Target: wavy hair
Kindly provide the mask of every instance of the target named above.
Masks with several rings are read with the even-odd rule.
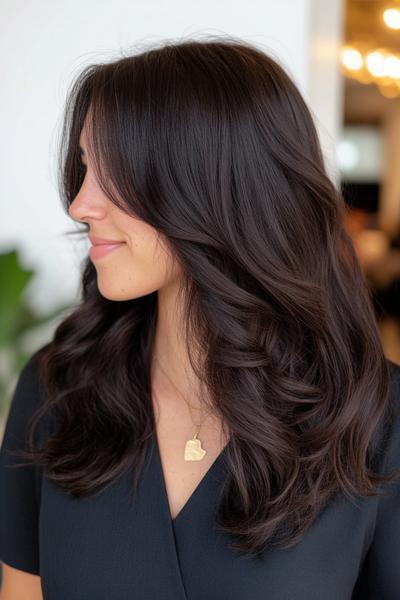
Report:
[[[383,351],[369,287],[344,224],[347,205],[327,174],[312,115],[294,82],[278,60],[241,39],[219,39],[168,41],[118,59],[85,67],[74,81],[67,96],[60,154],[60,194],[67,213],[85,178],[79,150],[79,137],[85,117],[90,114],[90,148],[100,185],[115,206],[151,225],[164,236],[183,270],[182,307],[189,356],[199,378],[206,386],[214,408],[230,435],[225,457],[227,474],[215,522],[234,537],[232,548],[255,555],[268,545],[286,548],[298,542],[328,500],[339,494],[377,496],[377,484],[398,475],[381,475],[373,470],[373,441],[390,401],[390,370]],[[46,396],[34,417],[25,456],[45,469],[48,477],[76,497],[94,494],[129,468],[135,489],[155,425],[151,399],[150,363],[157,318],[157,292],[127,301],[110,301],[99,294],[96,271],[90,259],[85,257],[81,277],[81,299],[58,325],[50,342],[36,353]],[[59,427],[42,448],[35,447],[33,432],[41,417],[54,411]]]

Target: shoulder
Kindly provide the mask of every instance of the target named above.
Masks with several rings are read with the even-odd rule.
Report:
[[[400,469],[400,365],[388,359],[387,361],[390,377],[390,390],[388,406],[378,429],[379,435],[379,442],[378,447],[381,464],[381,468],[379,470],[385,473],[390,472],[394,469]]]
[[[3,438],[3,446],[19,446],[26,441],[29,427],[36,412],[42,405],[45,398],[45,389],[40,377],[39,364],[39,356],[44,346],[33,353],[19,373],[10,402],[6,419],[5,428]],[[39,424],[38,433],[42,432],[44,421]]]
[[[19,373],[8,411],[0,451],[0,522],[0,557],[1,561],[17,569],[33,574],[39,574],[39,533],[38,526],[41,495],[42,469],[30,461],[26,462],[24,453],[28,448],[28,438],[33,416],[40,407],[44,397],[38,369],[38,352],[33,354]],[[35,442],[42,441],[44,420],[39,418],[38,427],[34,436]]]
[[[15,388],[15,392],[13,398],[14,403],[18,399],[22,409],[34,408],[40,401],[41,395],[41,388],[39,372],[39,354],[42,349],[40,349],[31,355],[21,370],[18,376]],[[24,403],[19,399],[24,398]]]
[[[353,594],[355,598],[399,598],[400,582],[400,573],[398,567],[400,552],[400,480],[398,476],[393,481],[385,482],[383,486],[379,486],[381,494],[376,505],[375,525],[371,542]],[[380,464],[379,471],[384,475],[400,474],[400,366],[392,361],[387,360],[390,373],[390,399],[386,416],[383,420],[383,433],[380,446]]]

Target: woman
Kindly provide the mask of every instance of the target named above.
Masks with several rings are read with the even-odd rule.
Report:
[[[33,355],[19,377],[8,418],[1,452],[1,556],[5,569],[4,591],[20,585],[50,600],[186,600],[301,600],[392,599],[400,597],[400,486],[397,471],[400,467],[400,367],[384,357],[369,289],[344,226],[345,203],[326,173],[312,117],[296,86],[278,62],[246,42],[230,38],[167,43],[112,62],[87,67],[72,86],[66,108],[61,151],[61,194],[70,217],[83,225],[92,245],[82,273],[82,301],[58,326],[52,340]]]

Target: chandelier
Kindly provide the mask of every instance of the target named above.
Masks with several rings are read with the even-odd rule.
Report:
[[[383,96],[390,98],[394,98],[400,96],[400,52],[396,49],[385,47],[375,47],[371,42],[360,39],[344,45],[341,49],[341,65],[342,71],[346,77],[354,79],[363,84],[375,84]],[[382,16],[383,21],[388,28],[395,30],[400,30],[400,2],[395,5],[392,4],[383,11]]]

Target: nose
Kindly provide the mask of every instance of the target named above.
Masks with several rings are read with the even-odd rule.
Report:
[[[98,220],[103,218],[106,214],[106,204],[100,197],[100,192],[84,182],[68,209],[68,213],[73,220],[80,222],[88,222],[91,220]]]

